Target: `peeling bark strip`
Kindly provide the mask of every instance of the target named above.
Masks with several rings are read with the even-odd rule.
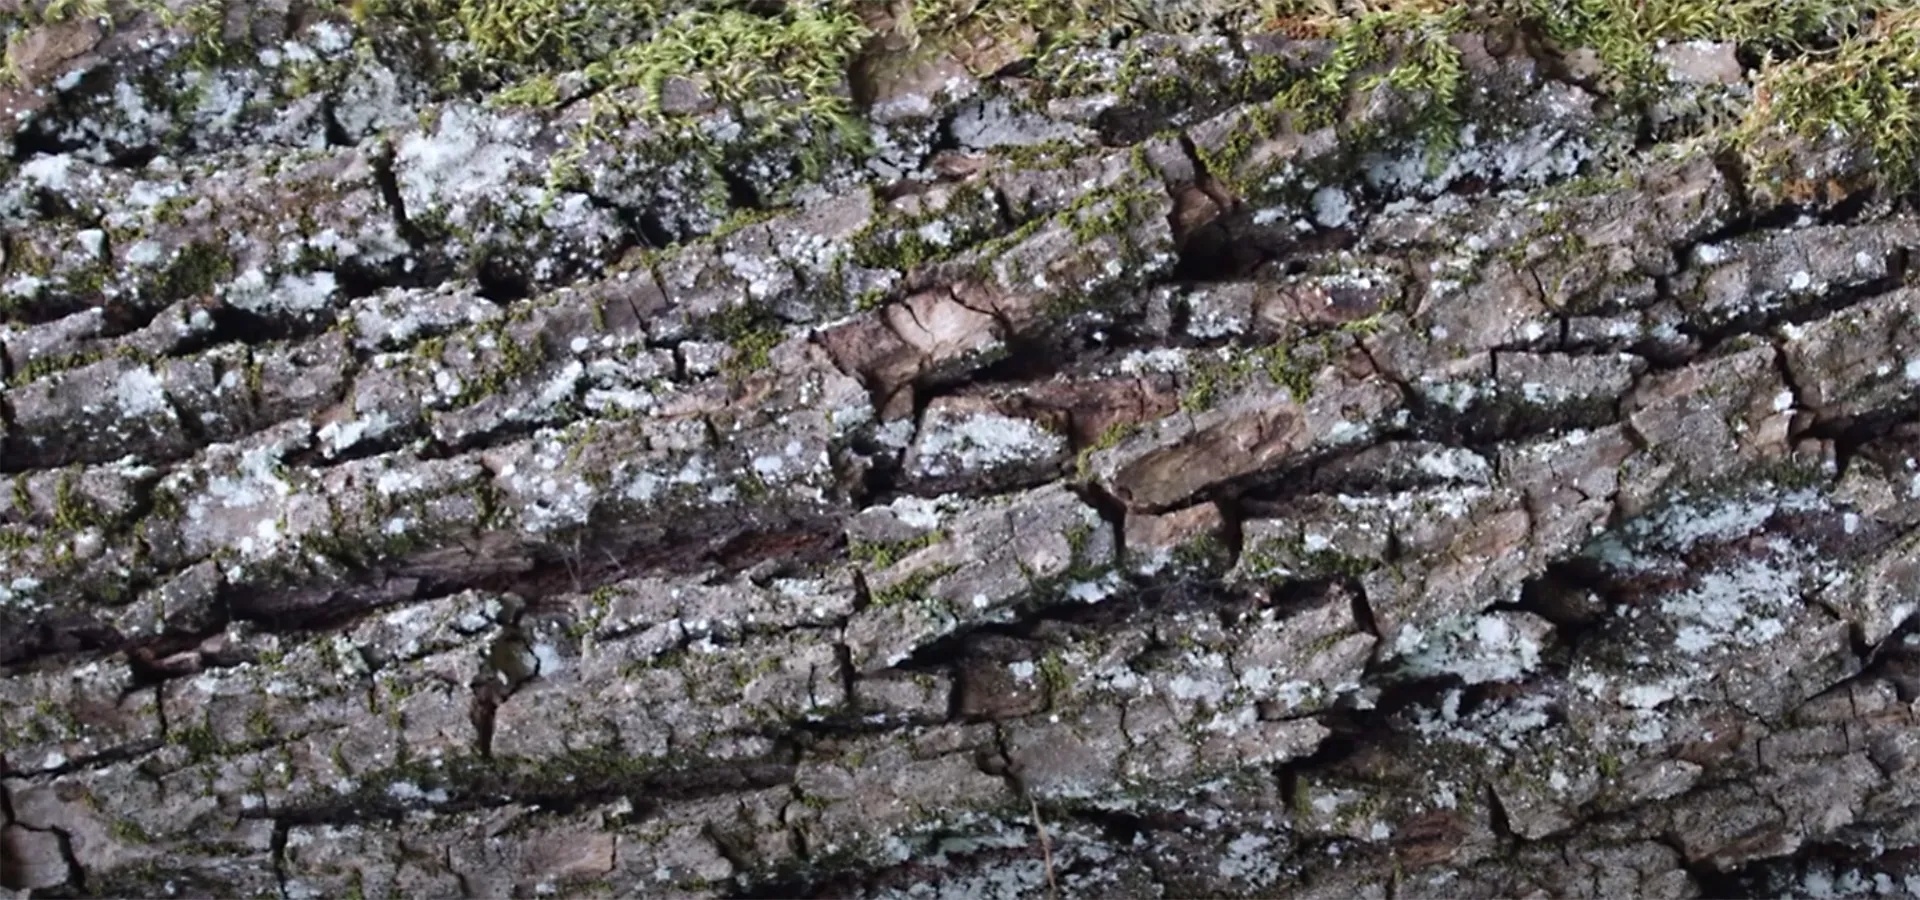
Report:
[[[1489,14],[1404,0],[1353,16],[1307,4],[733,3],[557,7],[538,0],[182,4],[84,0],[0,6],[8,31],[0,139],[0,584],[0,896],[1348,897],[1865,895],[1920,891],[1920,287],[1914,277],[1920,17],[1875,3],[1526,2]]]

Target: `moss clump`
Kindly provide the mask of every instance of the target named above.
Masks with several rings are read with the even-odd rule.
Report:
[[[1160,197],[1156,189],[1133,189],[1104,194],[1090,194],[1065,210],[1065,218],[1077,240],[1088,243],[1107,235],[1116,235],[1149,218],[1141,210]],[[1122,250],[1130,249],[1126,242],[1122,242]]]
[[[1530,0],[1522,15],[1562,49],[1591,48],[1605,68],[1604,86],[1618,95],[1639,99],[1667,80],[1653,56],[1661,42],[1695,40],[1732,41],[1761,52],[1796,51],[1825,46],[1858,29],[1875,13],[1895,7],[1877,0],[1641,0]]]
[[[1091,457],[1095,454],[1114,447],[1141,430],[1141,426],[1138,422],[1119,421],[1108,426],[1095,441],[1080,450],[1076,462],[1076,473],[1080,481],[1091,480]]]
[[[870,35],[853,2],[754,3],[749,0],[717,0],[684,4],[652,0],[360,0],[361,16],[395,17],[431,29],[444,41],[470,50],[456,60],[455,79],[463,85],[485,89],[510,84],[505,101],[543,106],[560,100],[557,73],[574,73],[588,92],[641,88],[638,112],[664,122],[661,99],[668,81],[683,78],[687,86],[769,133],[802,122],[852,123],[843,78],[854,54]]]
[[[870,600],[873,606],[880,607],[896,605],[924,598],[926,589],[934,582],[956,570],[958,566],[950,564],[940,564],[919,570],[890,586],[871,593]]]
[[[1563,50],[1591,49],[1603,65],[1602,87],[1633,104],[1647,101],[1668,80],[1654,53],[1664,42],[1692,40],[1726,41],[1763,60],[1753,104],[1729,138],[1763,174],[1783,164],[1774,139],[1791,136],[1849,143],[1872,154],[1871,168],[1895,192],[1920,187],[1920,95],[1911,88],[1920,75],[1920,12],[1909,3],[1882,0],[1528,0],[1520,17]]]
[[[1038,661],[1036,667],[1048,691],[1051,704],[1058,706],[1071,691],[1074,684],[1074,678],[1061,652],[1056,649],[1050,651]]]
[[[1413,96],[1414,119],[1406,125],[1437,154],[1453,147],[1461,118],[1461,91],[1465,73],[1453,37],[1472,26],[1466,6],[1406,0],[1351,18],[1320,15],[1298,16],[1284,20],[1290,30],[1333,41],[1327,61],[1311,69],[1292,69],[1279,60],[1260,61],[1239,84],[1239,90],[1273,90],[1271,100],[1249,106],[1244,118],[1222,147],[1201,153],[1208,170],[1244,195],[1262,173],[1239,171],[1259,141],[1289,128],[1302,132],[1341,124],[1350,96],[1386,85]],[[1349,128],[1348,142],[1363,140],[1371,136]]]
[[[38,18],[41,23],[48,24],[72,21],[107,18],[111,12],[110,4],[105,0],[50,0],[38,10]],[[26,4],[22,9],[22,13],[31,16],[33,12],[33,4]]]
[[[22,385],[59,372],[66,371],[94,363],[104,358],[104,354],[97,351],[84,351],[74,353],[53,355],[35,358],[13,372],[7,383],[11,385]]]
[[[1309,126],[1331,125],[1348,95],[1387,84],[1401,90],[1421,94],[1426,98],[1418,125],[1428,136],[1449,146],[1458,120],[1457,102],[1463,75],[1459,52],[1449,40],[1467,24],[1466,6],[1408,2],[1395,8],[1382,9],[1334,26],[1332,35],[1335,45],[1329,61],[1288,86],[1278,96],[1282,106],[1303,113]]]
[[[1836,139],[1872,153],[1871,167],[1893,191],[1920,188],[1920,92],[1914,88],[1920,81],[1920,8],[1879,15],[1870,25],[1846,36],[1831,52],[1807,55],[1766,66],[1759,77],[1756,102],[1736,137],[1749,152],[1770,135],[1791,134],[1810,139]],[[1757,168],[1769,171],[1778,167],[1778,160],[1761,153]]]
[[[255,709],[249,715],[247,724],[249,737],[257,741],[270,741],[276,733],[276,727],[270,715],[263,709]]]
[[[55,496],[55,524],[63,530],[76,531],[107,524],[106,517],[97,511],[91,501],[80,493],[78,487],[79,475],[78,466],[65,471],[56,483]]]
[[[1208,533],[1179,545],[1172,550],[1171,561],[1174,568],[1184,571],[1211,570],[1222,565],[1231,558],[1231,551],[1216,535]]]
[[[1241,370],[1231,362],[1210,361],[1195,368],[1191,374],[1188,385],[1181,397],[1180,406],[1183,411],[1190,413],[1203,411],[1212,407],[1219,399],[1221,393],[1232,386],[1232,382]]]
[[[171,742],[185,748],[193,762],[205,761],[224,752],[224,744],[213,732],[209,726],[204,724],[184,727],[172,736]]]
[[[485,346],[486,341],[476,341],[460,349],[485,359],[474,376],[466,379],[454,401],[456,405],[468,405],[533,377],[549,361],[548,350],[544,342],[536,335],[529,339],[509,331],[511,320],[501,319],[494,322],[483,334],[491,338],[491,347]],[[441,359],[449,348],[443,339],[432,339],[422,343],[416,354]]]
[[[1297,403],[1305,403],[1312,395],[1312,380],[1319,367],[1312,361],[1299,358],[1284,344],[1275,344],[1261,349],[1254,354],[1271,381],[1286,388]]]
[[[849,261],[858,266],[907,272],[922,264],[947,259],[1004,229],[997,200],[991,188],[983,182],[961,186],[942,203],[928,206],[912,213],[880,211],[869,224],[851,239],[852,249]]]
[[[751,470],[745,470],[734,478],[734,487],[740,499],[749,504],[764,503],[771,495],[771,491],[763,476]]]
[[[907,540],[888,542],[872,542],[857,540],[850,541],[848,553],[853,559],[861,561],[874,570],[885,569],[917,551],[937,544],[947,539],[946,532],[933,530]]]
[[[230,276],[233,270],[232,259],[212,243],[197,241],[181,248],[168,266],[154,280],[154,291],[161,298],[169,301],[193,298],[211,293],[216,285]]]
[[[115,821],[111,828],[111,833],[115,839],[127,844],[144,844],[151,843],[152,838],[140,824],[130,819],[123,818]]]
[[[1326,355],[1331,335],[1322,335],[1319,358],[1302,356],[1297,352],[1303,348],[1285,343],[1276,343],[1241,352],[1233,352],[1225,359],[1209,359],[1194,367],[1188,386],[1181,399],[1181,408],[1189,413],[1211,408],[1226,392],[1245,386],[1256,372],[1264,372],[1271,383],[1286,389],[1296,402],[1304,403],[1312,396],[1312,381]]]
[[[749,305],[737,305],[724,310],[709,321],[708,328],[716,338],[726,343],[733,350],[721,368],[729,379],[737,384],[751,374],[767,369],[771,364],[771,351],[785,339],[785,332],[777,321],[762,309]]]

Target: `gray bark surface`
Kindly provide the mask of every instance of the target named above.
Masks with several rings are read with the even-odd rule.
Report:
[[[709,163],[635,120],[556,164],[589,113],[585,99],[535,111],[446,95],[415,56],[357,54],[345,16],[263,3],[228,20],[317,65],[179,67],[190,34],[153,16],[33,30],[24,81],[0,93],[13,160],[0,164],[0,366],[0,895],[1144,897],[1722,896],[1773,891],[1920,894],[1920,641],[1920,294],[1908,265],[1920,226],[1848,147],[1782,138],[1777,176],[1701,137],[1709,120],[1754,101],[1731,47],[1689,45],[1647,102],[1620,105],[1523,40],[1463,34],[1463,139],[1435,145],[1419,97],[1373,84],[1324,125],[1271,115],[1241,73],[1322,64],[1323,42],[1140,36],[1090,61],[1147,61],[1120,90],[1081,92],[942,58],[858,94],[875,141],[811,167],[778,140]],[[677,101],[728,144],[728,113],[694,96]]]

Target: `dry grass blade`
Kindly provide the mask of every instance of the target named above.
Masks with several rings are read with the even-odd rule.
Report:
[[[1060,895],[1051,856],[1049,839],[1040,815],[1037,799],[1029,796],[1032,819],[1041,848],[1043,865],[1048,884],[1050,900],[1058,900]]]

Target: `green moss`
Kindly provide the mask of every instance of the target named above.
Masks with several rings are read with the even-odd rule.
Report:
[[[206,723],[183,727],[171,735],[171,742],[186,748],[192,761],[197,762],[204,761],[222,753],[225,746]]]
[[[907,272],[924,264],[948,259],[1004,230],[1007,224],[1001,220],[998,202],[990,187],[983,181],[960,186],[949,196],[943,206],[910,214],[891,210],[877,211],[872,220],[850,239],[849,261],[856,266]]]
[[[885,569],[915,552],[946,540],[946,533],[939,530],[932,530],[913,538],[900,541],[886,542],[850,541],[848,550],[850,557],[865,564],[873,570]]]
[[[42,719],[56,723],[65,735],[79,735],[82,730],[81,724],[72,711],[65,706],[43,698],[35,703],[35,713]]]
[[[1196,367],[1190,374],[1187,386],[1181,397],[1180,408],[1189,413],[1199,412],[1211,408],[1217,401],[1233,370],[1226,366],[1209,360],[1207,364]]]
[[[1279,573],[1292,574],[1291,569],[1282,562],[1274,550],[1265,546],[1245,548],[1241,555],[1242,565],[1254,578],[1265,577]]]
[[[462,406],[476,402],[484,397],[500,393],[536,374],[548,360],[547,346],[536,335],[529,339],[511,332],[509,328],[513,323],[509,318],[492,322],[480,337],[491,337],[491,348],[485,347],[477,340],[467,346],[468,351],[479,357],[481,363],[474,374],[464,379],[455,403]],[[439,358],[445,354],[445,344],[441,343],[429,350],[427,345],[435,343],[428,340],[417,352]]]
[[[197,240],[180,249],[167,267],[155,279],[153,289],[160,298],[170,301],[210,295],[216,285],[232,275],[233,260],[215,244]]]
[[[1188,384],[1181,398],[1181,408],[1190,413],[1211,409],[1228,392],[1242,386],[1255,369],[1255,360],[1250,354],[1235,352],[1225,359],[1210,356],[1194,366],[1189,374]]]
[[[1070,551],[1070,558],[1076,561],[1083,559],[1093,534],[1094,526],[1081,521],[1070,527],[1064,535],[1068,542]]]
[[[4,271],[11,273],[24,274],[44,278],[52,273],[53,261],[43,254],[33,242],[23,236],[11,236],[5,239],[6,259]]]
[[[689,650],[674,648],[661,651],[650,656],[625,662],[619,669],[623,678],[636,678],[649,671],[674,669],[687,659]]]
[[[121,818],[114,821],[110,829],[114,839],[127,844],[144,844],[151,843],[152,838],[140,824],[130,819]]]
[[[1593,50],[1606,68],[1606,86],[1613,91],[1637,97],[1665,81],[1665,73],[1658,70],[1653,54],[1661,42],[1699,39],[1736,41],[1764,48],[1789,46],[1830,37],[1856,23],[1862,13],[1881,4],[1824,0],[1611,0],[1531,0],[1525,8],[1526,17],[1554,43],[1566,50],[1584,48]]]
[[[55,496],[55,524],[63,530],[76,531],[107,524],[106,517],[99,513],[90,501],[78,492],[79,469],[74,467],[64,471],[56,483]]]
[[[1248,349],[1230,350],[1226,359],[1210,356],[1195,364],[1189,374],[1187,387],[1182,396],[1181,407],[1190,413],[1210,408],[1226,393],[1246,386],[1256,373],[1263,373],[1272,384],[1286,389],[1295,402],[1303,404],[1312,398],[1314,378],[1336,352],[1343,333],[1365,333],[1367,329],[1378,327],[1378,318],[1363,320],[1309,339],[1277,342]]]
[[[1073,675],[1062,654],[1058,649],[1053,649],[1043,656],[1035,666],[1048,690],[1051,703],[1058,706],[1070,692],[1075,682]]]
[[[1726,41],[1765,61],[1756,83],[1756,99],[1730,138],[1764,176],[1787,163],[1775,138],[1837,139],[1873,153],[1871,169],[1894,191],[1911,190],[1920,182],[1920,99],[1910,87],[1920,74],[1920,13],[1911,4],[1882,0],[1529,0],[1522,18],[1562,49],[1590,48],[1603,63],[1603,87],[1628,102],[1646,102],[1668,79],[1653,54],[1664,42],[1690,40]]]
[[[1275,384],[1286,387],[1297,403],[1304,403],[1311,397],[1313,376],[1319,370],[1317,365],[1296,359],[1286,344],[1274,344],[1256,351],[1261,366]]]
[[[182,221],[186,210],[193,207],[202,198],[192,194],[184,193],[163,198],[151,208],[150,216],[154,222],[162,224],[173,224]]]
[[[934,582],[958,569],[957,565],[943,563],[918,570],[890,586],[871,593],[870,598],[872,605],[878,607],[890,606],[924,599],[926,589]]]
[[[560,102],[561,96],[559,84],[551,74],[542,72],[531,76],[492,95],[490,101],[496,105],[540,108],[552,106]]]
[[[772,493],[765,481],[758,473],[748,469],[744,469],[734,480],[734,486],[741,500],[750,504],[756,504],[766,501]]]
[[[785,333],[777,321],[758,307],[743,304],[730,307],[710,319],[707,326],[715,337],[727,343],[733,351],[723,365],[723,372],[736,383],[753,373],[767,369],[770,365],[770,354],[785,338]]]
[[[1109,425],[1096,440],[1080,450],[1076,462],[1077,477],[1082,481],[1091,480],[1091,457],[1095,454],[1114,447],[1141,430],[1140,423],[1121,421]]]
[[[444,89],[506,87],[494,100],[507,104],[546,107],[562,100],[558,74],[572,73],[580,90],[590,93],[594,120],[647,121],[667,138],[687,142],[702,155],[717,160],[719,151],[690,118],[665,111],[660,100],[664,86],[673,79],[732,111],[747,127],[747,141],[803,142],[802,166],[813,173],[835,146],[864,146],[865,132],[853,114],[844,78],[855,54],[871,35],[854,2],[764,4],[743,0],[680,4],[653,0],[367,0],[377,4],[375,15],[401,18],[438,33],[442,40],[464,42],[477,51],[457,62]],[[577,136],[576,148],[583,150],[594,138],[592,123]]]
[[[1083,243],[1089,243],[1103,236],[1121,233],[1137,222],[1145,220],[1146,216],[1138,212],[1138,206],[1156,199],[1155,190],[1134,189],[1089,195],[1067,208],[1064,217],[1069,222],[1073,235]]]
[[[436,336],[421,340],[413,347],[412,354],[415,358],[430,361],[439,361],[443,359],[447,350],[447,339],[443,336]]]
[[[1305,566],[1316,575],[1351,578],[1358,578],[1380,565],[1379,561],[1349,555],[1333,550],[1321,550],[1304,554]]]
[[[344,742],[335,742],[329,752],[329,758],[336,769],[342,775],[350,777],[354,774],[355,770],[347,760],[344,748]]]
[[[1832,53],[1800,57],[1765,68],[1758,81],[1759,102],[1754,105],[1737,138],[1749,150],[1770,134],[1788,133],[1811,139],[1834,138],[1872,152],[1872,168],[1892,190],[1903,191],[1920,187],[1920,94],[1913,86],[1920,78],[1920,9],[1886,13],[1870,27],[1846,37]],[[1764,156],[1755,162],[1768,174],[1775,174],[1780,163]]]
[[[1226,560],[1230,555],[1229,549],[1219,538],[1212,534],[1204,534],[1199,537],[1181,544],[1172,551],[1172,563],[1175,568],[1185,570],[1210,569]]]
[[[1386,85],[1416,96],[1414,119],[1406,126],[1437,154],[1452,147],[1461,119],[1461,91],[1465,72],[1451,37],[1469,28],[1468,8],[1465,4],[1446,7],[1413,2],[1380,4],[1377,9],[1354,18],[1318,19],[1312,26],[1334,44],[1326,61],[1312,70],[1294,70],[1279,60],[1262,62],[1248,74],[1246,88],[1273,89],[1272,100],[1248,105],[1241,121],[1222,147],[1201,153],[1208,170],[1241,193],[1247,195],[1264,172],[1242,172],[1241,167],[1261,140],[1289,128],[1303,132],[1340,124],[1350,96]],[[1349,127],[1342,137],[1350,144],[1372,137],[1361,128]]]
[[[750,666],[736,663],[730,665],[734,686],[743,691],[753,682],[775,672],[780,666],[780,657],[766,655]]]
[[[270,741],[274,736],[276,731],[273,720],[263,708],[256,708],[248,716],[248,732],[250,737],[257,741]]]
[[[154,495],[149,499],[152,506],[152,514],[161,518],[178,518],[186,513],[186,503],[181,502],[179,493],[174,493],[165,487],[154,487]]]
[[[39,20],[43,23],[56,23],[81,20],[95,20],[109,17],[111,10],[110,4],[105,0],[50,0],[39,10]],[[23,11],[32,10],[32,4],[28,4]]]

